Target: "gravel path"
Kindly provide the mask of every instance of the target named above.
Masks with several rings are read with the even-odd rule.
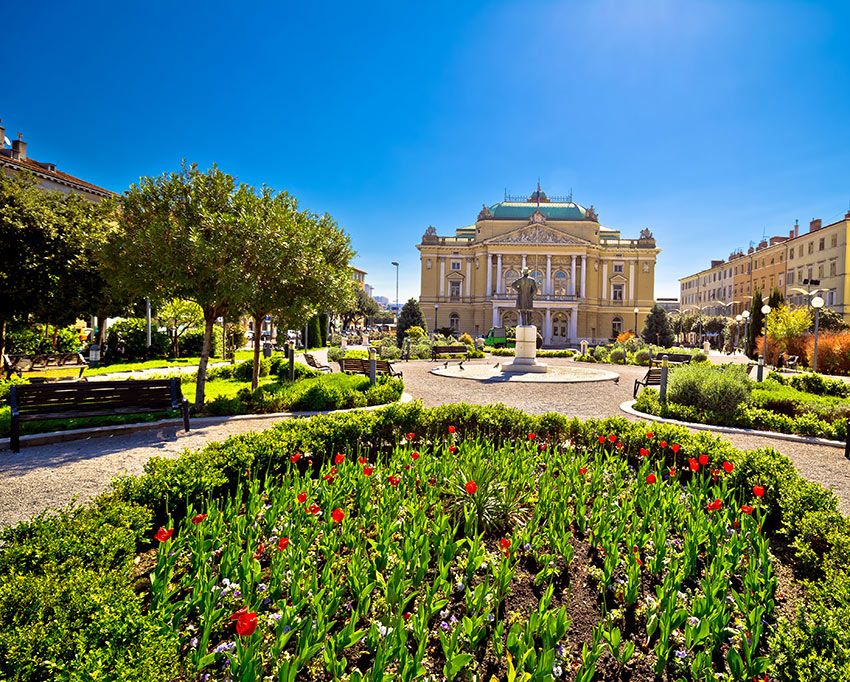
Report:
[[[0,525],[13,524],[43,510],[64,506],[75,498],[82,502],[107,489],[112,478],[123,473],[136,474],[141,472],[146,461],[152,456],[176,457],[185,449],[194,449],[238,433],[264,429],[281,419],[234,421],[194,429],[186,435],[177,426],[117,436],[29,447],[16,454],[0,452]],[[429,407],[453,401],[484,404],[501,402],[534,413],[554,411],[581,418],[623,416],[618,407],[620,403],[631,398],[634,379],[644,375],[646,369],[627,366],[602,366],[621,375],[620,383],[560,384],[500,383],[483,385],[474,381],[441,377],[430,374],[433,363],[424,360],[398,364],[404,371],[406,391]],[[840,498],[842,512],[850,514],[850,465],[840,449],[746,435],[724,435],[739,449],[771,447],[788,456],[803,476],[833,489]],[[549,364],[566,364],[566,359],[545,359]],[[502,358],[494,358],[483,362],[492,363]]]

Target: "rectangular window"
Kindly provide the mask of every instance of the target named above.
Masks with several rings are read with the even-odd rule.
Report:
[[[617,301],[623,301],[624,284],[614,284],[612,288],[612,300]]]
[[[453,300],[460,300],[461,285],[460,281],[450,281],[450,298]]]
[[[458,271],[462,270],[461,269],[461,265],[460,261],[451,261],[451,270]]]
[[[814,243],[813,241],[808,243],[808,254],[813,254],[814,250]]]
[[[832,277],[836,276],[837,272],[837,262],[835,261],[831,261],[829,265],[830,269],[829,272],[831,277]]]
[[[823,237],[819,239],[818,251],[823,251],[825,248],[825,237],[824,239]]]
[[[822,279],[824,275],[824,268],[823,264],[819,264],[818,267],[818,279]]]
[[[833,306],[835,302],[835,291],[834,289],[827,292],[826,304],[829,306]]]
[[[813,277],[813,266],[809,266],[808,268],[807,275],[809,280],[811,280]]]
[[[794,280],[794,272],[790,270],[787,274],[787,283],[789,284],[793,284]]]
[[[801,257],[804,255],[804,248],[802,244],[800,244],[798,248],[798,256]]]
[[[616,273],[622,273],[624,268],[624,267],[623,263],[614,263],[613,268],[613,272]]]
[[[837,235],[835,234],[834,233],[831,237],[831,247],[834,248],[837,246]]]
[[[794,258],[794,251],[793,246],[789,251],[789,260],[793,260]]]

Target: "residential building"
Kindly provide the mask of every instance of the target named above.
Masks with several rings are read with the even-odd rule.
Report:
[[[18,133],[17,138],[11,142],[11,147],[7,149],[5,128],[0,119],[0,172],[13,177],[22,173],[29,173],[34,177],[41,188],[48,190],[79,194],[91,201],[98,202],[115,195],[113,192],[73,176],[57,169],[54,163],[33,160],[28,154],[27,143],[23,139],[23,135]]]
[[[740,250],[731,253],[727,260],[714,260],[706,270],[680,278],[680,298],[683,308],[701,309],[708,314],[737,314],[749,308],[755,291],[761,291],[766,298],[775,287],[789,300],[797,304],[806,304],[808,297],[794,289],[814,290],[820,289],[826,305],[850,320],[850,279],[846,268],[850,260],[850,210],[843,218],[823,227],[821,219],[812,219],[807,232],[801,232],[798,224],[789,230],[788,236],[776,236],[763,240],[756,246],[750,246],[746,253]]]
[[[367,272],[363,270],[353,266],[351,266],[352,276],[352,280],[359,284],[360,287],[365,289],[365,277]]]
[[[679,308],[679,300],[675,298],[670,298],[660,297],[656,299],[655,304],[662,308],[668,313],[677,311]]]
[[[618,230],[601,225],[594,207],[585,208],[568,197],[549,197],[539,188],[529,196],[511,197],[506,194],[503,201],[482,208],[473,224],[455,229],[455,235],[439,236],[434,226],[428,227],[419,245],[421,264],[421,290],[420,303],[430,329],[447,328],[484,336],[491,327],[517,325],[516,295],[510,286],[527,267],[538,284],[532,318],[548,347],[576,346],[582,338],[595,341],[607,340],[634,325],[634,307],[639,308],[639,327],[654,303],[654,275],[658,249],[651,232],[645,228],[637,239],[623,238]]]

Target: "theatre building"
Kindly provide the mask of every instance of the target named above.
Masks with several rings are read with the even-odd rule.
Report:
[[[539,189],[527,197],[505,196],[503,201],[481,209],[474,224],[456,229],[454,236],[440,236],[434,227],[428,227],[418,247],[421,260],[421,306],[431,330],[449,327],[459,333],[468,332],[474,336],[485,335],[491,327],[516,326],[515,294],[510,287],[526,266],[537,283],[538,293],[534,303],[533,320],[548,347],[576,346],[581,340],[604,341],[628,329],[640,328],[654,302],[654,274],[658,249],[649,228],[642,230],[638,238],[622,238],[618,230],[601,225],[594,207],[585,208],[568,197],[549,197]]]

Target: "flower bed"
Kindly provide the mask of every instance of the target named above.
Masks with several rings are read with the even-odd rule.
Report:
[[[742,679],[766,672],[776,679],[841,679],[850,658],[840,619],[850,601],[838,588],[846,572],[848,528],[830,492],[799,479],[787,459],[771,451],[739,453],[712,436],[663,425],[653,434],[623,419],[581,422],[556,415],[533,416],[499,406],[422,408],[417,405],[289,422],[266,432],[240,436],[173,460],[150,460],[142,477],[124,479],[96,504],[6,530],[0,560],[0,676],[38,680],[71,670],[79,677],[258,679],[378,679],[383,678],[530,679],[649,679],[659,672],[673,679],[706,679],[716,673]],[[779,567],[769,546],[815,578],[805,611],[777,618]]]

